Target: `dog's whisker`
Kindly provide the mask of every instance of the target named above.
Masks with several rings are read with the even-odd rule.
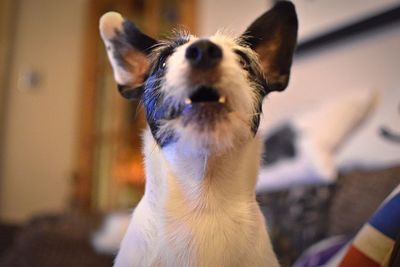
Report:
[[[203,174],[205,174],[207,170],[208,156],[208,155],[207,153],[204,157],[203,170]]]
[[[237,120],[238,118],[240,122],[241,121],[244,125],[249,126],[252,124],[247,120],[245,119],[247,118],[244,118],[239,114],[236,112],[232,113],[234,114],[235,117],[236,115]]]
[[[134,121],[136,121],[139,119],[139,115],[140,117],[143,113],[142,114],[143,109],[141,107],[141,102],[139,102],[136,106],[134,114]]]
[[[246,113],[245,115],[249,116],[253,116],[262,115],[262,112],[257,112],[255,113]]]
[[[150,156],[153,154],[157,147],[157,145],[155,142],[152,149],[151,148]]]
[[[165,78],[163,77],[159,77],[161,78],[154,78],[153,77],[152,82],[161,82],[165,80]]]

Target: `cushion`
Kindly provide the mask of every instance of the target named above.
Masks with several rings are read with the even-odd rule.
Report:
[[[380,97],[377,100],[376,107],[366,122],[362,125],[360,125],[359,130],[350,137],[346,145],[337,153],[337,163],[340,168],[345,169],[363,168],[367,169],[386,168],[400,164],[400,109],[399,111],[400,89],[397,85],[392,88],[388,88],[380,93]]]
[[[400,183],[387,198],[383,202],[377,210],[363,226],[351,241],[345,244],[345,238],[341,237],[335,237],[324,240],[313,246],[304,253],[294,265],[296,267],[307,267],[311,266],[316,267],[334,267],[338,266],[343,267],[371,267],[388,266],[389,261],[393,261],[397,259],[390,258],[396,241],[400,236]]]
[[[335,160],[335,152],[349,134],[367,115],[376,99],[376,92],[367,90],[357,90],[320,103],[319,105],[280,123],[264,133],[264,151],[257,187],[258,192],[279,190],[298,185],[317,184],[325,184],[334,182],[337,177],[337,170]]]
[[[400,182],[400,164],[399,166],[385,169],[371,171],[363,170],[354,170],[340,174],[331,197],[329,212],[328,236],[341,235],[354,235],[364,224],[369,218],[378,208],[381,203]]]
[[[339,267],[355,267],[359,266],[368,267],[373,267],[384,266],[388,263],[396,238],[400,233],[400,184],[384,202],[376,212],[357,234],[351,243],[346,253],[340,263]]]

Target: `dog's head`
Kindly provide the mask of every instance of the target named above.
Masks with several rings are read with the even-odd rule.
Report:
[[[293,54],[297,35],[297,18],[293,5],[289,2],[279,2],[271,10],[265,13],[252,23],[241,37],[234,38],[220,34],[205,38],[200,38],[181,31],[168,40],[158,41],[144,34],[132,23],[113,11],[106,14],[100,19],[100,30],[107,49],[108,56],[113,68],[115,80],[122,95],[129,99],[138,99],[143,102],[146,112],[147,122],[156,141],[161,148],[177,142],[188,148],[210,151],[221,151],[229,148],[252,137],[258,129],[263,98],[270,92],[284,90],[288,83]]]

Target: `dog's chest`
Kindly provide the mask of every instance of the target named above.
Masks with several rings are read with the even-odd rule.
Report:
[[[158,247],[154,250],[156,262],[161,263],[161,266],[242,266],[243,262],[264,257],[256,254],[255,246],[262,247],[262,254],[266,254],[265,242],[267,238],[264,221],[257,204],[247,189],[253,182],[255,174],[250,170],[258,154],[256,149],[258,142],[254,140],[244,154],[249,154],[247,159],[253,163],[243,164],[231,158],[209,164],[210,169],[215,165],[215,169],[207,173],[206,177],[202,177],[203,164],[193,164],[202,160],[186,156],[180,158],[178,153],[163,153],[168,160],[159,154],[153,152],[152,157],[147,163],[152,172],[148,172],[148,184],[157,193],[153,194],[154,202],[159,203],[157,215],[154,219],[158,226],[153,242]],[[162,168],[163,172],[153,172]],[[189,162],[191,166],[185,166]]]
[[[152,156],[146,158],[146,169],[147,173],[146,194],[136,209],[129,229],[122,244],[120,252],[117,258],[117,266],[194,266],[198,267],[207,266],[278,266],[267,235],[264,219],[255,200],[253,189],[255,181],[257,161],[258,141],[255,140],[239,151],[245,160],[237,161],[237,153],[227,156],[221,161],[210,161],[206,177],[197,177],[202,165],[196,166],[195,162],[201,161],[186,157],[178,157],[179,153],[171,154],[176,157],[165,160],[165,151],[154,149],[151,142],[145,142],[145,153]],[[191,164],[185,167],[185,161]]]
[[[206,210],[195,212],[190,214],[184,213],[176,214],[175,212],[167,213],[163,220],[164,224],[160,230],[159,240],[160,248],[158,251],[160,261],[169,266],[237,266],[250,254],[248,250],[253,248],[253,242],[260,238],[265,238],[265,236],[256,236],[255,233],[260,232],[259,226],[264,227],[257,220],[257,215],[243,208],[231,213],[229,207],[225,211],[221,209],[215,210]]]

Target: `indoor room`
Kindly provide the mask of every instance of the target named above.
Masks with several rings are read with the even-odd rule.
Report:
[[[310,1],[246,0],[0,0],[0,267],[199,266],[241,266],[324,267],[400,266],[400,0]],[[141,225],[160,239],[140,240],[134,228]],[[142,251],[152,251],[157,244],[158,254],[147,257],[132,243],[151,244]],[[125,250],[134,251],[154,261],[136,261],[141,256],[134,253],[124,259]],[[268,249],[261,248],[254,241],[264,234]],[[255,220],[262,234],[244,224]],[[258,258],[277,258],[271,263],[259,264]],[[154,217],[154,225],[146,219],[149,214]]]

